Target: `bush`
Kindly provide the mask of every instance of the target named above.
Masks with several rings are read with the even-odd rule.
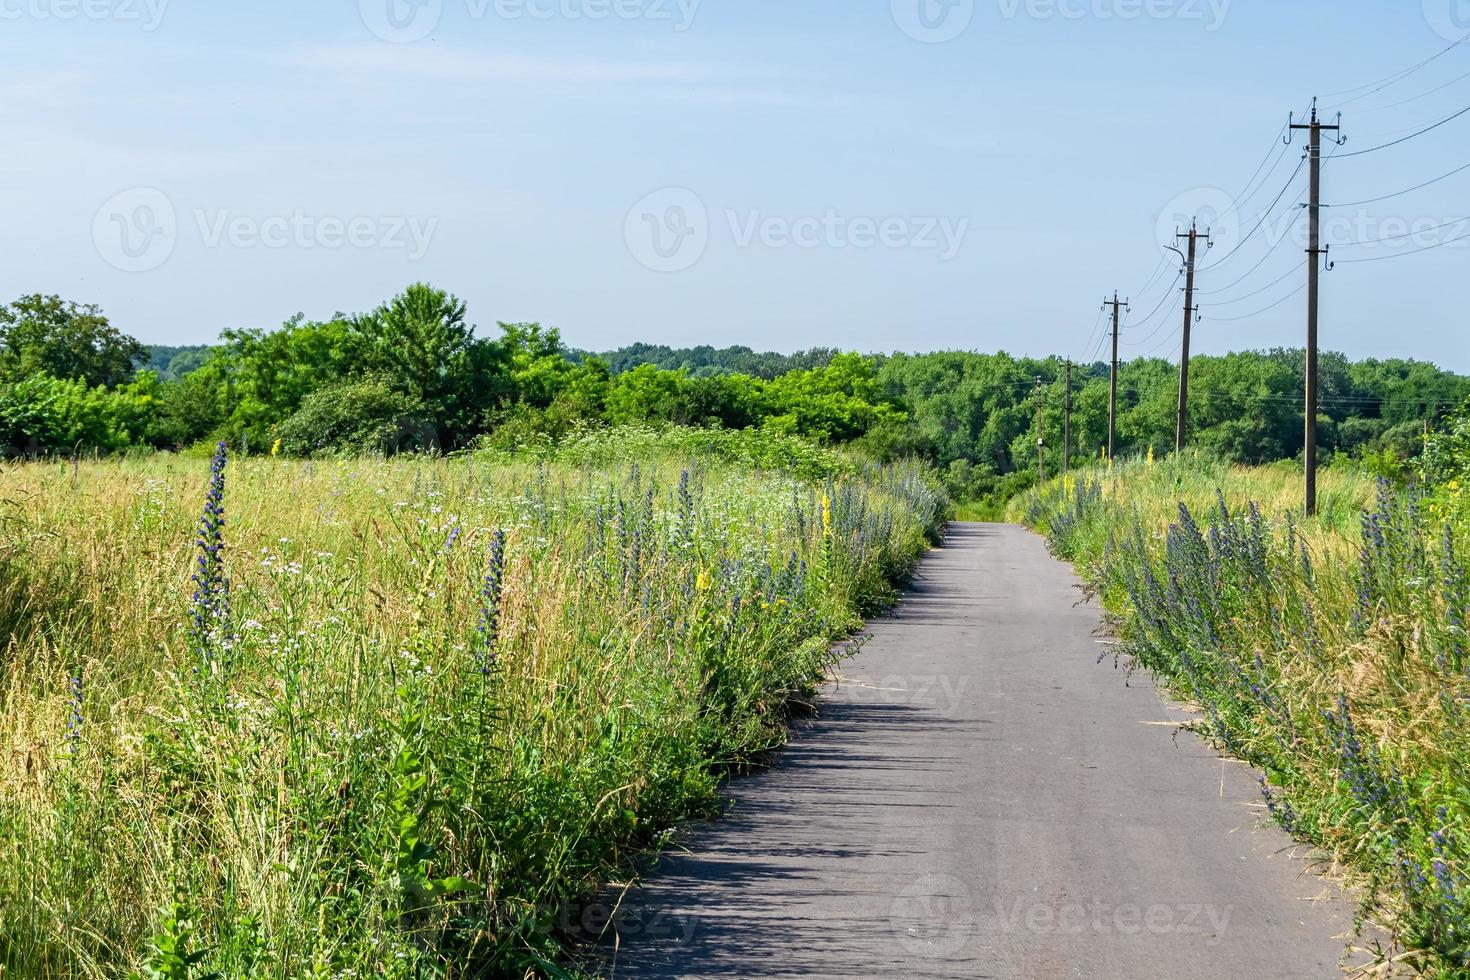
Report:
[[[114,452],[145,442],[145,433],[158,399],[158,383],[155,375],[146,371],[133,383],[113,389],[90,386],[83,380],[66,381],[39,374],[11,384],[0,384],[0,453],[11,455],[31,455],[72,452],[80,448]]]
[[[423,417],[422,407],[416,400],[379,377],[328,386],[306,397],[297,411],[278,427],[277,433],[279,453],[292,456],[327,454],[381,453],[388,455],[408,451],[438,450],[435,426]]]

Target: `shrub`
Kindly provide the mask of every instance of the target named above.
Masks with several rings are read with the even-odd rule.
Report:
[[[383,379],[370,378],[331,385],[306,397],[297,411],[278,427],[279,451],[287,456],[308,456],[326,454],[382,453],[390,455],[399,452],[438,449],[434,426],[424,419],[418,402]]]

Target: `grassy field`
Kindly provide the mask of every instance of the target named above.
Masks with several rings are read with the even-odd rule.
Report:
[[[1093,470],[1050,484],[1013,503],[1012,515],[1046,532],[1056,553],[1074,562],[1116,615],[1125,660],[1157,674],[1177,695],[1201,707],[1200,733],[1261,770],[1264,808],[1294,835],[1330,851],[1368,895],[1368,911],[1394,929],[1406,949],[1386,952],[1398,967],[1442,977],[1470,976],[1470,645],[1464,628],[1470,582],[1463,559],[1466,531],[1434,516],[1425,501],[1346,469],[1323,473],[1320,517],[1300,519],[1300,472],[1291,464],[1246,470],[1190,454],[1154,465],[1140,462]]]
[[[886,600],[938,531],[944,505],[924,470],[872,467],[798,442],[740,434],[630,432],[589,437],[530,461],[475,458],[316,462],[156,459],[6,466],[0,482],[0,964],[14,977],[448,977],[547,974],[576,961],[568,941],[578,903],[622,876],[678,822],[711,812],[718,780],[781,742],[790,703],[804,699],[834,655],[830,645]]]

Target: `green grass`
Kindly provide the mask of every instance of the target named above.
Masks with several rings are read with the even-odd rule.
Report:
[[[920,467],[875,467],[791,440],[675,433],[611,433],[529,458],[229,462],[223,472],[223,562],[199,561],[197,538],[209,463],[172,457],[71,465],[25,464],[0,470],[0,922],[0,974],[19,977],[518,977],[575,962],[566,911],[627,874],[679,822],[714,813],[718,781],[782,742],[789,704],[806,699],[833,656],[831,644],[889,598],[937,532],[945,505]]]
[[[1365,910],[1393,929],[1405,949],[1382,951],[1397,967],[1436,977],[1470,977],[1470,642],[1465,629],[1470,577],[1463,562],[1465,528],[1445,525],[1413,494],[1392,489],[1348,468],[1322,473],[1320,516],[1301,519],[1299,469],[1289,465],[1242,469],[1193,453],[1153,465],[1138,463],[1091,471],[1043,487],[1014,502],[1011,515],[1047,533],[1054,551],[1075,563],[1115,616],[1125,658],[1158,676],[1175,694],[1201,706],[1200,734],[1263,771],[1262,799],[1270,814],[1293,834],[1330,852],[1366,894]]]

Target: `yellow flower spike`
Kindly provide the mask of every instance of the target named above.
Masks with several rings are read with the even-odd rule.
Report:
[[[1155,452],[1153,444],[1150,444],[1148,449],[1147,458],[1147,464],[1152,467],[1155,463]]]
[[[711,588],[712,582],[711,576],[707,570],[701,569],[697,576],[695,585],[697,590],[702,592],[707,591]]]
[[[832,521],[831,502],[829,497],[825,493],[821,499],[823,535],[830,537],[832,530]]]
[[[273,457],[278,456],[280,451],[281,444],[281,440],[278,436],[274,441],[271,447],[270,454]]]

